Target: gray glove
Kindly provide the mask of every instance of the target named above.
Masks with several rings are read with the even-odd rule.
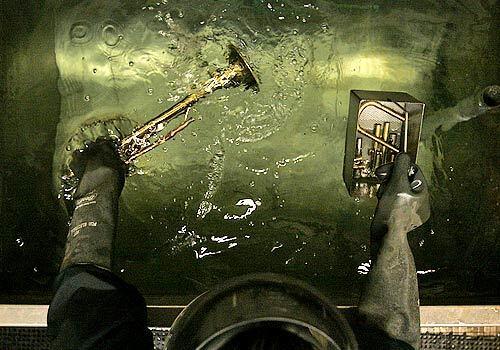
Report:
[[[376,170],[376,175],[382,182],[377,193],[379,200],[371,227],[371,237],[372,257],[376,256],[381,240],[390,228],[395,229],[397,228],[399,232],[408,232],[420,226],[428,220],[430,216],[430,209],[428,188],[422,172],[417,165],[411,164],[410,157],[406,154],[402,153],[397,156],[394,163],[385,164]]]
[[[368,280],[360,300],[359,313],[367,324],[384,332],[392,338],[403,341],[417,349],[420,347],[420,330],[417,277],[414,260],[408,242],[407,233],[427,221],[430,215],[429,196],[427,186],[421,170],[415,165],[410,163],[410,157],[406,154],[399,154],[396,158],[394,163],[385,165],[377,169],[376,173],[382,183],[377,194],[379,198],[371,228],[371,248],[372,268],[368,276]]]

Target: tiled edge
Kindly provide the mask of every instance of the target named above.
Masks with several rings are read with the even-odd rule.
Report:
[[[30,305],[0,304],[0,327],[47,327],[47,319],[48,305]]]
[[[493,305],[491,306],[424,306],[420,307],[422,333],[442,333],[465,334],[473,336],[500,336],[500,305]],[[47,327],[46,316],[47,318],[48,305],[12,305],[0,304],[0,327]],[[162,319],[162,315],[166,315],[163,319],[167,319],[170,323],[175,317],[185,306],[179,305],[155,306],[148,306],[148,313],[154,316],[154,320],[151,326],[164,328],[171,324],[159,324],[158,320]]]
[[[500,306],[496,305],[490,306],[424,306],[420,308],[421,320],[421,333],[442,334],[465,334],[471,336],[500,336]]]

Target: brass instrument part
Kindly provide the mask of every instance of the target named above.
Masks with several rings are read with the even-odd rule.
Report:
[[[393,162],[397,153],[387,150],[387,156],[386,163],[388,163]],[[396,145],[397,141],[397,133],[391,133],[389,134],[389,138],[388,140],[391,145]]]
[[[390,123],[388,122],[384,122],[382,136],[384,141],[387,141],[388,139],[389,134],[390,130]]]
[[[376,137],[376,138],[380,138],[382,135],[381,124],[377,123],[375,124],[374,125],[374,132],[373,132]],[[379,147],[379,145],[377,141],[375,140],[373,140],[373,149],[378,149]]]
[[[187,127],[194,119],[187,119],[177,127],[155,141],[149,140],[155,137],[164,129],[164,125],[188,109],[202,98],[221,88],[236,87],[242,84],[249,88],[253,88],[258,92],[258,81],[252,70],[235,46],[229,45],[229,66],[209,79],[198,89],[176,104],[141,126],[122,140],[119,146],[119,153],[121,158],[127,165],[138,157],[150,151],[166,141],[172,138],[178,133]]]
[[[372,106],[383,111],[397,119],[403,122],[406,120],[403,116],[392,109],[388,107],[377,101],[367,101],[369,102],[364,102],[362,106],[360,108],[358,114],[360,114],[368,107]]]
[[[367,131],[358,124],[357,129],[358,132],[363,135],[369,138],[374,141],[375,141],[388,148],[397,153],[401,152],[400,151],[399,149],[388,143],[381,138],[379,138],[373,135],[371,132]]]
[[[408,146],[408,139],[409,117],[408,112],[405,111],[405,117],[403,125],[404,131],[402,132],[403,140],[403,152],[407,152]]]
[[[381,181],[376,175],[376,169],[380,166],[393,161],[398,153],[405,152],[409,154],[413,163],[415,161],[425,104],[404,92],[351,90],[350,95],[349,112],[346,137],[343,178],[350,195],[370,197],[374,196]]]
[[[381,160],[382,154],[380,149],[384,145],[380,145],[377,141],[373,141],[373,149],[371,167],[372,172],[374,173],[377,167],[381,166]],[[374,133],[377,138],[381,138],[382,136],[382,125],[378,123],[377,122],[374,126]]]
[[[390,129],[390,123],[388,122],[384,122],[383,127],[382,136],[383,140],[387,142],[388,140]],[[382,163],[386,163],[389,151],[388,151],[387,147],[383,146],[382,147]]]

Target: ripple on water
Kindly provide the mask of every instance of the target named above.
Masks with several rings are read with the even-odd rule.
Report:
[[[243,50],[261,77],[260,93],[253,93],[239,88],[220,91],[200,102],[191,112],[197,121],[193,127],[197,136],[188,132],[165,146],[165,151],[153,152],[141,161],[142,175],[131,181],[133,191],[123,193],[129,210],[137,213],[158,236],[172,236],[163,224],[159,230],[154,225],[163,219],[156,215],[150,220],[150,209],[174,203],[181,207],[177,224],[190,215],[203,220],[200,231],[184,228],[172,240],[172,251],[195,251],[196,258],[211,261],[208,257],[216,255],[219,260],[238,240],[225,241],[234,235],[212,234],[231,226],[239,240],[246,237],[274,243],[269,248],[275,255],[284,253],[291,241],[284,237],[287,232],[301,231],[310,236],[316,233],[308,221],[302,226],[289,224],[279,228],[280,237],[254,234],[263,226],[265,214],[275,218],[266,222],[287,223],[275,217],[291,216],[290,222],[318,214],[318,221],[325,222],[322,232],[330,229],[345,241],[340,244],[343,264],[350,246],[358,247],[367,228],[360,224],[347,234],[342,233],[343,223],[350,228],[373,211],[358,200],[346,197],[339,170],[342,159],[343,118],[348,107],[348,91],[351,86],[366,88],[408,88],[419,96],[428,97],[436,63],[435,50],[448,50],[449,40],[443,40],[444,26],[454,16],[422,13],[396,6],[377,12],[379,8],[321,2],[313,4],[290,2],[223,2],[217,1],[183,2],[161,1],[144,7],[140,16],[129,15],[114,22],[98,19],[93,24],[76,17],[60,36],[70,42],[71,46],[57,45],[58,67],[61,73],[60,89],[65,108],[61,120],[79,118],[93,108],[117,107],[124,114],[133,111],[135,120],[142,122],[176,102],[206,79],[210,72],[227,65],[224,53],[228,43],[233,43]],[[110,129],[117,135],[124,130],[115,124],[104,127],[96,124],[94,130],[86,127],[62,146],[65,165],[73,151]],[[226,169],[234,153],[233,148],[243,144],[248,157],[240,169]],[[268,200],[257,201],[268,183],[277,194],[272,214],[264,213]],[[385,20],[407,9],[412,20],[402,27]],[[289,267],[307,264],[298,256],[305,251],[294,246],[294,256],[283,261]],[[368,272],[369,266],[363,254],[352,269],[352,274]],[[322,116],[327,115],[331,126],[324,134],[324,125],[308,116],[318,112]],[[228,187],[229,198],[215,199],[216,194],[225,183]],[[103,18],[119,17],[122,11],[109,11]],[[325,244],[329,250],[321,253],[329,258],[333,248]],[[288,124],[295,128],[279,134]],[[259,153],[268,140],[266,154]],[[367,15],[382,21],[366,21]],[[218,145],[204,151],[216,139]],[[317,157],[297,165],[308,156]],[[205,228],[212,219],[218,224]],[[336,224],[329,217],[341,218]],[[185,184],[202,183],[192,188]],[[198,209],[190,214],[185,208]],[[200,198],[192,199],[198,190]]]
[[[77,183],[78,179],[75,178],[70,166],[75,151],[82,150],[86,148],[91,142],[95,141],[100,137],[118,141],[130,133],[134,129],[135,123],[126,117],[120,116],[115,116],[108,118],[110,119],[90,121],[80,126],[78,130],[65,144],[58,176],[61,182],[59,196],[65,199],[71,199]]]

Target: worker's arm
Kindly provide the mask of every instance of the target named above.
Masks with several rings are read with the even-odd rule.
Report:
[[[67,239],[65,255],[55,287],[56,291],[50,306],[48,316],[48,331],[53,349],[153,349],[152,336],[146,325],[147,320],[145,301],[136,289],[111,272],[112,250],[118,211],[118,201],[124,182],[124,169],[113,145],[108,141],[98,141],[82,152],[76,154],[73,166],[80,180],[75,196],[73,214]]]
[[[459,123],[470,120],[488,111],[500,108],[500,85],[491,85],[458,102],[455,106],[434,112],[425,118],[425,121],[422,126],[421,140],[424,142],[431,139],[431,136],[439,129],[442,131],[447,131]]]
[[[364,323],[387,334],[390,338],[405,342],[416,349],[420,349],[420,333],[419,302],[417,278],[414,260],[408,242],[407,233],[424,223],[430,216],[429,197],[425,180],[420,170],[416,166],[411,164],[409,156],[405,154],[400,154],[392,167],[386,167],[385,174],[378,173],[388,178],[387,182],[382,184],[378,194],[379,200],[371,228],[372,260],[372,268],[368,276],[368,282],[362,295],[359,307],[359,314]]]

